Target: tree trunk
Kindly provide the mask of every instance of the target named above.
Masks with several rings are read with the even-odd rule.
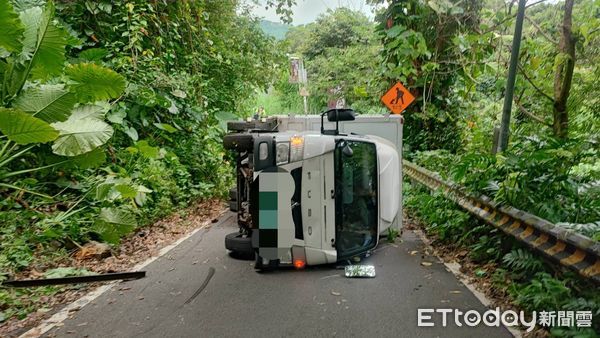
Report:
[[[554,118],[553,129],[555,137],[566,138],[568,134],[568,118],[567,103],[571,86],[574,69],[575,59],[575,39],[572,33],[572,11],[575,0],[565,0],[565,11],[561,31],[561,36],[558,47],[559,51],[558,57],[560,60],[556,66],[554,82]]]

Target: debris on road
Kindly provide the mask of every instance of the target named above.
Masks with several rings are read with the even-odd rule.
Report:
[[[54,278],[35,279],[15,280],[8,280],[3,282],[3,286],[14,287],[32,287],[52,285],[88,283],[126,279],[137,279],[145,277],[146,273],[145,271],[137,271],[133,272],[126,272],[112,273],[77,276],[73,276]]]
[[[75,258],[80,260],[93,259],[101,259],[109,257],[112,255],[111,247],[107,244],[94,241],[90,241],[81,247],[75,254]]]

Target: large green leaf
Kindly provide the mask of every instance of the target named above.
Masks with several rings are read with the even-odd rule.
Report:
[[[76,98],[74,94],[65,89],[63,85],[43,85],[30,88],[21,93],[15,102],[14,107],[30,113],[50,123],[65,121],[69,116],[76,102]]]
[[[40,143],[48,142],[56,139],[59,132],[46,122],[30,115],[22,111],[0,107],[0,131],[11,140],[19,144]]]
[[[69,156],[77,156],[91,151],[107,142],[111,137],[113,133],[113,128],[102,120],[91,118],[70,118],[64,122],[59,122],[52,124],[60,133],[59,136],[54,143],[52,147],[54,153],[58,155]]]
[[[65,60],[65,47],[66,43],[64,31],[57,27],[51,22],[54,14],[54,7],[50,1],[44,10],[38,7],[33,7],[22,12],[20,18],[25,26],[25,30],[23,44],[23,51],[21,57],[22,62],[30,61],[31,77],[38,79],[44,79],[61,74]]]
[[[62,72],[66,58],[65,57],[65,50],[66,42],[63,30],[51,24],[50,24],[47,29],[33,60],[31,75],[34,79],[46,79],[51,77],[60,75]]]
[[[25,10],[20,13],[20,19],[24,27],[23,46],[19,60],[23,63],[27,62],[32,60],[37,44],[39,27],[42,20],[43,12],[42,7],[33,7]]]
[[[95,105],[80,105],[73,110],[69,119],[74,120],[80,120],[89,118],[93,119],[104,120],[104,111],[102,107]]]
[[[101,148],[97,148],[89,152],[72,158],[72,164],[82,169],[98,167],[106,161],[106,153]]]
[[[113,243],[118,243],[121,236],[130,232],[137,226],[137,222],[135,218],[135,215],[128,211],[114,208],[102,208],[98,219],[95,223],[95,230],[99,233],[103,240]]]
[[[122,76],[110,69],[91,63],[82,63],[67,67],[66,72],[70,79],[76,82],[72,86],[76,92],[80,102],[90,102],[111,99],[119,97],[125,89],[125,80]]]
[[[0,46],[10,52],[20,51],[22,45],[22,39],[24,30],[18,16],[15,12],[11,4],[8,0],[0,0],[0,27],[2,27],[2,34],[0,34]]]
[[[108,51],[106,49],[100,48],[92,48],[82,51],[78,56],[78,58],[83,61],[90,62],[99,62],[103,59],[108,55]]]

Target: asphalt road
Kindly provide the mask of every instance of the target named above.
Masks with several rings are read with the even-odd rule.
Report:
[[[426,261],[434,262],[431,266],[422,266],[423,243],[411,232],[406,230],[401,241],[394,244],[384,243],[362,263],[375,265],[377,276],[371,279],[352,279],[343,277],[343,270],[330,266],[262,273],[255,272],[252,261],[235,259],[229,256],[224,246],[224,235],[236,230],[234,214],[227,214],[210,229],[201,230],[165,255],[146,267],[147,278],[120,283],[78,311],[61,326],[48,332],[47,336],[70,337],[224,337],[319,336],[430,337],[511,337],[510,333],[504,328],[456,326],[451,319],[446,327],[442,327],[441,318],[435,317],[437,325],[433,327],[417,327],[417,308],[452,308],[485,311],[485,307],[434,257],[425,257]],[[414,250],[420,251],[416,256],[409,253]]]

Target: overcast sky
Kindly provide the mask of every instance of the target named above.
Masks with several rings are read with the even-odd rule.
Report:
[[[296,0],[296,5],[292,7],[293,14],[292,18],[293,20],[292,24],[297,25],[306,24],[314,21],[321,14],[327,11],[327,9],[334,9],[340,7],[346,7],[355,10],[361,11],[366,14],[369,18],[373,18],[370,6],[366,4],[366,0]],[[253,13],[257,16],[273,22],[280,22],[279,16],[275,13],[275,9],[273,8],[266,10],[264,5],[258,5],[254,7]],[[260,4],[267,2],[263,0],[260,0]]]

